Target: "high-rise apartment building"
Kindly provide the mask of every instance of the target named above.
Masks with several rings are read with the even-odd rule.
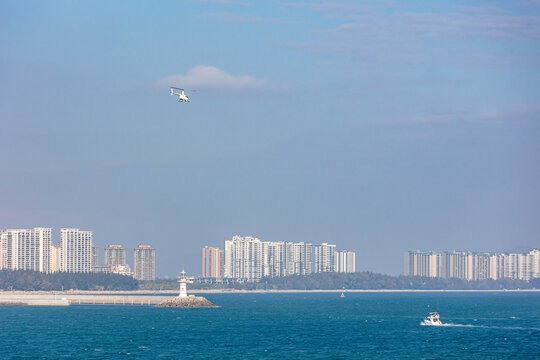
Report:
[[[99,257],[98,258],[99,253],[99,249],[97,245],[93,243],[92,242],[91,255],[91,266],[93,267],[98,265]]]
[[[438,258],[436,253],[432,252],[422,252],[418,250],[411,250],[405,253],[405,275],[408,276],[436,277],[438,276]]]
[[[336,245],[326,244],[328,243],[323,243],[320,245],[315,245],[315,273],[328,272],[336,272],[336,259],[335,255],[336,251]]]
[[[534,278],[540,278],[540,250],[536,249],[532,250],[527,254],[531,257],[531,277]]]
[[[215,278],[221,278],[222,276],[223,260],[224,256],[223,252],[220,248],[212,247],[205,246],[202,250],[202,277]]]
[[[263,242],[263,249],[264,276],[271,277],[287,276],[295,273],[295,261],[298,262],[301,259],[297,258],[300,256],[299,249],[295,249],[295,244],[291,242]],[[295,260],[295,254],[296,254],[296,260]]]
[[[312,243],[298,242],[300,243],[292,243],[292,270],[286,275],[307,275],[311,274],[312,270]]]
[[[519,254],[502,254],[502,256],[504,260],[504,277],[507,278],[515,279],[519,279]]]
[[[500,256],[500,260],[503,265],[504,269],[503,273],[504,277],[513,279],[528,280],[540,277],[540,252],[537,248],[526,254],[503,254]]]
[[[50,264],[51,262],[51,268],[50,272],[53,273],[59,272],[61,268],[61,243],[57,243],[59,244],[51,244],[51,248],[50,251],[51,255],[51,259]]]
[[[268,242],[262,242],[261,244],[262,250],[261,248],[262,262],[262,277],[273,277],[277,276],[276,273],[280,271],[275,267],[280,265],[276,263],[276,243]]]
[[[233,236],[233,240],[225,240],[224,243],[224,267],[223,276],[226,278],[233,278],[234,268],[234,263],[236,262],[235,257],[233,243],[234,238]]]
[[[120,245],[110,245],[104,249],[104,260],[105,265],[126,265],[126,250]]]
[[[344,251],[336,251],[336,268],[337,272],[344,273],[352,273],[356,271],[355,264],[355,252],[346,250]]]
[[[447,251],[441,254],[437,254],[433,252],[408,251],[405,255],[405,275],[448,278],[455,278],[467,280],[477,280],[509,278],[523,280],[527,281],[533,278],[540,277],[540,252],[537,248],[526,254],[503,254],[457,251]]]
[[[61,261],[60,270],[64,272],[81,272],[86,273],[92,271],[92,231],[83,231],[73,228],[63,228],[61,231]]]
[[[488,253],[473,253],[473,257],[472,280],[478,280],[493,279],[495,280],[499,278],[497,269],[498,265],[498,257],[496,254]]]
[[[232,240],[225,240],[225,264],[224,273],[225,277],[240,279],[244,279],[248,281],[259,281],[263,275],[262,256],[262,245],[260,239],[247,236],[248,237],[233,236]]]
[[[528,254],[519,254],[519,261],[518,278],[524,280],[528,281],[531,279],[532,271],[532,258],[533,257]]]
[[[27,229],[12,229],[0,232],[0,269],[21,270],[28,270],[50,273],[50,252],[52,228],[35,228],[31,230]]]
[[[442,254],[441,261],[443,270],[442,277],[448,278],[452,278],[465,279],[472,280],[470,265],[471,254],[469,252],[457,251],[447,251]]]
[[[7,232],[0,230],[0,270],[7,269],[8,269],[7,264],[7,250],[8,248],[7,243],[8,245],[7,238]]]
[[[155,280],[155,250],[149,245],[138,245],[138,247],[134,249],[134,278],[138,280]]]
[[[262,269],[264,277],[270,277],[270,278],[288,275],[294,271],[294,244],[291,242],[275,242],[265,241],[261,243],[261,252],[263,268]]]

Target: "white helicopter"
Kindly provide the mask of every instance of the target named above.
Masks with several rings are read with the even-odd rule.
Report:
[[[189,97],[185,94],[185,90],[181,88],[173,87],[171,87],[170,90],[170,95],[173,96],[175,95],[178,96],[178,101],[181,102],[189,102]],[[175,92],[175,90],[178,90],[182,92]]]

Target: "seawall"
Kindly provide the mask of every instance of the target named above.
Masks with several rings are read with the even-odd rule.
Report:
[[[0,305],[15,305],[38,306],[68,306],[74,304],[117,305],[157,305],[170,296],[155,296],[133,295],[82,295],[78,294],[74,295],[68,294],[0,294]]]

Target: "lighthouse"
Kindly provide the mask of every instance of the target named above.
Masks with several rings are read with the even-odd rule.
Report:
[[[188,297],[187,292],[187,283],[193,283],[193,279],[186,276],[186,273],[183,269],[178,280],[180,287],[179,297],[182,298]]]

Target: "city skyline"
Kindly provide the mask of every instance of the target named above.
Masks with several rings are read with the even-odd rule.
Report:
[[[75,228],[60,228],[60,241],[55,242],[52,235],[54,229],[34,227],[33,229],[0,229],[0,270],[26,270],[47,273],[65,272],[72,273],[109,273],[132,276],[140,280],[154,280],[156,267],[155,260],[155,250],[148,245],[139,245],[134,250],[133,265],[135,269],[133,273],[126,259],[126,251],[123,246],[116,244],[109,244],[104,250],[104,263],[99,263],[99,247],[94,243],[92,231],[86,231]]]
[[[99,248],[92,240],[93,231],[84,231],[74,228],[60,228],[61,242],[55,243],[52,236],[53,229],[36,227],[32,229],[0,229],[0,269],[29,270],[50,273],[61,271],[66,272],[106,272],[132,276],[139,280],[152,280],[156,278],[155,249],[148,245],[138,245],[134,250],[133,273],[126,259],[126,249],[120,244],[109,244],[104,249],[103,265],[99,263]],[[201,278],[230,279],[257,281],[264,277],[275,277],[326,272],[356,272],[356,252],[348,250],[338,250],[335,244],[324,243],[317,245],[303,242],[299,243],[261,240],[256,237],[235,235],[230,240],[224,239],[224,248],[204,246],[202,250],[202,267]],[[405,254],[403,275],[408,276],[416,276],[476,280],[509,278],[529,281],[540,276],[540,250],[533,249],[522,253],[508,252],[447,250],[441,253],[433,251],[408,250]],[[195,275],[197,271],[189,271]]]
[[[81,272],[109,272],[136,276],[127,262],[126,249],[120,244],[109,244],[103,248],[103,261],[99,262],[99,247],[93,240],[93,231],[81,231],[75,228],[60,228],[60,241],[55,242],[52,228],[42,227],[35,227],[28,229],[0,229],[0,269],[24,269],[46,272],[68,271]],[[247,236],[246,239],[268,244],[288,244],[296,246],[309,246],[307,267],[291,270],[297,274],[306,274],[329,271],[336,272],[345,272],[356,271],[356,252],[348,250],[337,250],[336,245],[325,243],[318,245],[302,242],[297,243],[262,240],[256,237]],[[441,254],[434,251],[423,252],[418,250],[408,250],[405,254],[405,269],[399,274],[435,277],[441,277]],[[224,277],[225,257],[224,249],[207,245],[202,248],[203,252],[201,277],[217,278]],[[487,257],[486,266],[495,267],[488,258],[496,256],[509,255],[516,256],[515,263],[520,262],[519,256],[531,251],[538,251],[533,248],[516,250],[515,248],[507,251],[480,250],[460,250],[442,251],[446,254],[452,253],[458,256],[478,256]],[[424,269],[411,271],[407,260],[412,253],[420,256],[418,266],[428,266]],[[149,278],[156,278],[155,250],[148,245],[138,245],[134,250],[146,247],[152,251],[152,263]],[[503,275],[511,270],[500,268],[497,277],[515,277]],[[68,253],[82,255],[85,260],[81,262],[72,256],[67,256]],[[18,259],[19,248],[28,250],[20,252],[28,257]],[[273,274],[268,273],[263,276],[282,276],[280,270]],[[162,275],[162,279],[178,276],[174,273]],[[194,269],[189,269],[192,274],[199,276],[199,272]],[[70,245],[62,250],[62,242]],[[243,236],[233,236],[232,239],[243,239]],[[540,255],[536,254],[534,258],[537,263]],[[357,271],[374,271],[369,268]],[[230,240],[225,239],[225,248]],[[135,258],[132,265],[135,269]],[[140,274],[141,279],[146,277]],[[17,240],[19,245],[15,246]]]

